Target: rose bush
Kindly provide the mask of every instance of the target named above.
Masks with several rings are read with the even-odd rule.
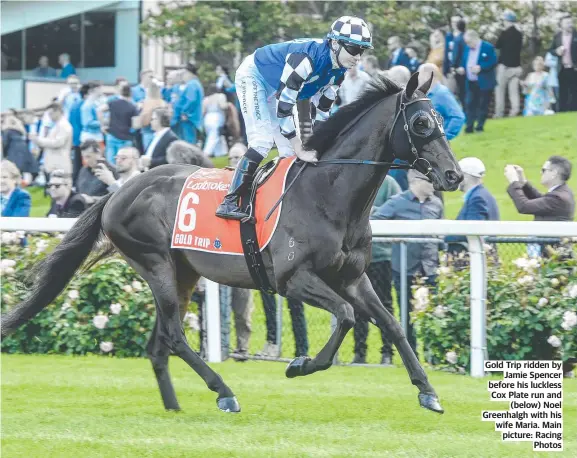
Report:
[[[153,327],[156,315],[153,296],[147,284],[120,258],[113,257],[98,264],[87,272],[75,275],[65,291],[49,306],[27,323],[2,341],[2,351],[10,353],[57,353],[82,355],[92,353],[113,355],[123,357],[145,356],[147,342]],[[2,261],[0,265],[2,304],[2,314],[22,300],[26,294],[26,276],[31,270],[33,265],[39,261],[60,242],[61,236],[40,235],[28,238],[28,246],[21,248],[18,238],[3,237],[3,244],[1,250]],[[186,323],[191,323],[195,310],[192,305]]]
[[[489,358],[496,360],[568,359],[577,357],[577,259],[567,244],[551,251],[548,258],[531,259],[523,257],[497,265],[489,258],[487,301],[487,347]],[[415,286],[414,310],[412,316],[428,362],[441,368],[460,371],[469,371],[470,343],[470,279],[468,269],[453,269],[449,264],[439,267],[438,287],[427,296],[421,284]]]

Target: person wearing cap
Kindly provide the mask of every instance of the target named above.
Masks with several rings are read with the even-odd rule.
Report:
[[[464,203],[457,217],[457,220],[489,220],[496,221],[500,220],[500,214],[496,199],[483,185],[483,181],[486,171],[484,163],[479,159],[475,157],[468,157],[458,161],[464,176],[463,180],[459,186],[460,191],[464,193]],[[449,244],[448,251],[453,253],[462,251],[466,246],[466,237],[462,236],[447,236],[444,241]]]
[[[259,165],[276,143],[280,157],[296,155],[302,161],[317,162],[316,151],[305,150],[298,132],[297,100],[310,100],[311,116],[314,132],[328,117],[347,70],[358,65],[365,50],[373,48],[371,34],[365,21],[357,17],[343,16],[333,23],[325,39],[300,39],[269,45],[258,49],[244,60],[236,72],[235,83],[248,138],[248,150],[236,167],[228,193],[216,212],[217,216],[226,219],[241,220],[249,216],[239,208],[239,196],[243,189],[249,186]]]
[[[174,132],[183,140],[195,145],[197,141],[197,132],[202,130],[202,102],[204,98],[204,91],[197,75],[197,70],[196,66],[189,62],[186,66],[183,72],[183,79],[185,83],[185,87],[174,104],[173,115],[171,122],[171,126]]]
[[[378,220],[415,220],[438,219],[444,218],[444,210],[442,201],[434,195],[434,188],[429,178],[412,168],[408,173],[409,189],[392,197],[388,200],[372,214],[371,219]],[[436,283],[437,271],[439,264],[439,248],[437,243],[407,243],[406,276],[406,292],[408,311],[412,311],[412,286],[416,281],[418,277],[426,277],[426,284],[433,287]],[[393,244],[391,263],[395,288],[399,305],[401,296],[401,253],[399,244]],[[408,321],[407,338],[416,355],[417,347],[416,336],[410,319]]]
[[[503,117],[505,112],[505,97],[508,90],[510,109],[509,115],[513,117],[518,115],[520,111],[520,78],[523,72],[521,65],[521,55],[523,40],[522,32],[516,26],[517,19],[514,11],[507,10],[503,15],[504,29],[499,36],[495,48],[500,50],[497,69],[497,84],[495,96],[495,118]]]

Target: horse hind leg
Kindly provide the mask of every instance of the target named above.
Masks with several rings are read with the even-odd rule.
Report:
[[[160,341],[159,334],[160,322],[157,315],[152,334],[147,345],[147,353],[152,365],[159,388],[164,406],[166,410],[181,410],[179,406],[169,372],[168,366],[170,351],[169,347]]]
[[[305,270],[298,270],[287,283],[287,296],[326,310],[332,313],[337,319],[337,324],[335,330],[328,341],[315,358],[311,359],[303,356],[295,358],[287,367],[286,376],[290,378],[307,375],[320,370],[326,370],[331,366],[334,358],[345,336],[355,323],[353,307],[313,272]]]
[[[173,257],[169,250],[163,251],[162,246],[168,246],[159,242],[167,235],[164,231],[159,230],[156,245],[145,244],[136,239],[126,231],[118,228],[106,233],[122,255],[143,279],[148,283],[156,300],[157,316],[157,323],[149,344],[151,358],[165,407],[179,409],[168,372],[168,357],[170,350],[185,361],[205,382],[210,390],[218,393],[217,404],[220,410],[227,412],[240,412],[240,407],[231,389],[227,386],[219,375],[214,371],[191,349],[186,340],[182,326],[180,312],[185,291],[189,293],[199,278],[198,274]],[[178,280],[183,281],[188,278],[179,288]],[[154,228],[150,224],[147,229],[152,232]],[[141,248],[146,245],[146,250]]]
[[[168,365],[170,353],[170,349],[159,337],[161,323],[157,315],[153,331],[147,346],[147,353],[152,365],[158,383],[165,409],[170,410],[180,410],[168,369]],[[180,300],[180,319],[182,323],[187,310],[192,292],[200,276],[195,272],[178,263],[176,272],[177,276],[178,292]]]

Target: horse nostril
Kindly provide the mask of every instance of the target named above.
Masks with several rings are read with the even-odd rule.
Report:
[[[457,172],[450,170],[445,172],[445,177],[447,181],[447,182],[452,184],[457,182],[459,179],[459,175]]]

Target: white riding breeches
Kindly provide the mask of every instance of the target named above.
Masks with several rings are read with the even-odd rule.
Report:
[[[254,62],[254,55],[250,55],[244,59],[236,73],[235,81],[237,94],[239,99],[242,115],[245,123],[249,149],[251,147],[265,158],[276,143],[280,157],[287,157],[295,154],[291,142],[281,134],[277,114],[277,108],[278,102],[275,95],[276,91],[263,78]],[[298,114],[296,104],[293,109],[293,114],[298,136],[299,130]]]

